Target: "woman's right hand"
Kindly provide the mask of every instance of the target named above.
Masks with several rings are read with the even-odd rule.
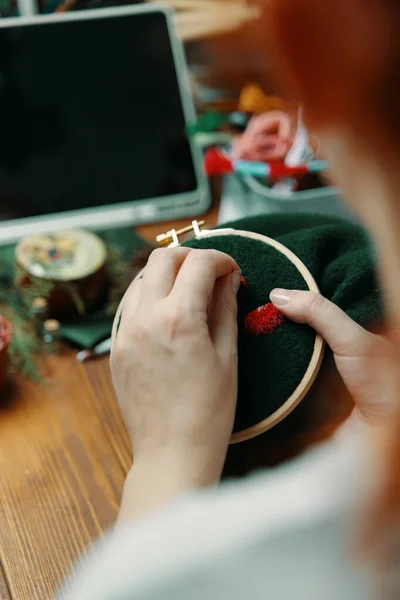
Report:
[[[288,318],[299,323],[306,323],[315,329],[326,341],[332,350],[338,370],[355,403],[355,408],[352,417],[374,425],[391,418],[398,409],[399,403],[400,376],[394,347],[385,337],[368,332],[356,323],[337,306],[319,294],[305,291],[275,289],[271,294],[271,301]]]
[[[134,280],[125,295],[115,321],[111,359],[112,377],[123,417],[134,448],[135,460],[125,487],[123,511],[127,518],[165,503],[182,492],[218,483],[221,474],[233,426],[237,394],[237,294],[240,284],[240,270],[236,262],[226,254],[213,250],[195,250],[180,247],[153,251],[142,275]]]

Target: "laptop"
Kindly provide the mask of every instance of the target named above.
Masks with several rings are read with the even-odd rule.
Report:
[[[194,216],[206,211],[210,203],[208,185],[201,166],[201,151],[187,133],[187,126],[194,118],[194,109],[191,97],[183,48],[175,32],[172,12],[152,4],[0,20],[0,243],[12,242],[24,235],[57,229],[82,228],[100,229]]]

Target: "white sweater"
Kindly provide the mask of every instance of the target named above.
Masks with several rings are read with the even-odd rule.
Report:
[[[286,465],[240,481],[222,484],[219,488],[193,494],[115,533],[95,548],[89,562],[67,588],[66,597],[71,600],[247,600],[363,600],[370,596],[372,582],[368,573],[355,560],[355,528],[367,472],[366,439],[364,435],[342,432],[340,436]]]

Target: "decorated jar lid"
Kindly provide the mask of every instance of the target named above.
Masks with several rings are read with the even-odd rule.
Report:
[[[82,230],[65,230],[32,235],[22,239],[16,247],[16,262],[26,273],[33,277],[53,281],[65,282],[78,281],[95,273],[104,266],[106,258],[106,246],[99,237],[90,232]]]

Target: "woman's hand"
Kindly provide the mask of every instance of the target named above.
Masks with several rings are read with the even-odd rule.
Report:
[[[122,302],[114,326],[111,366],[113,381],[124,419],[133,444],[134,466],[128,478],[129,488],[135,487],[135,510],[141,512],[187,489],[213,484],[220,478],[233,426],[237,394],[237,307],[236,294],[240,284],[240,270],[235,261],[223,253],[211,250],[196,250],[181,247],[173,249],[159,249],[152,254],[142,276],[133,281]]]
[[[318,331],[332,349],[338,370],[355,403],[355,409],[351,418],[378,425],[394,414],[399,404],[398,392],[400,384],[400,378],[394,346],[384,337],[370,333],[357,324],[339,308],[319,294],[310,292],[275,289],[271,294],[271,301],[289,318],[299,323],[306,323]]]
[[[255,116],[250,121],[244,133],[238,136],[233,140],[232,151],[232,158],[256,161],[281,161],[285,160],[286,156],[292,145],[294,140],[296,127],[293,118],[283,111],[272,111],[267,113]]]

